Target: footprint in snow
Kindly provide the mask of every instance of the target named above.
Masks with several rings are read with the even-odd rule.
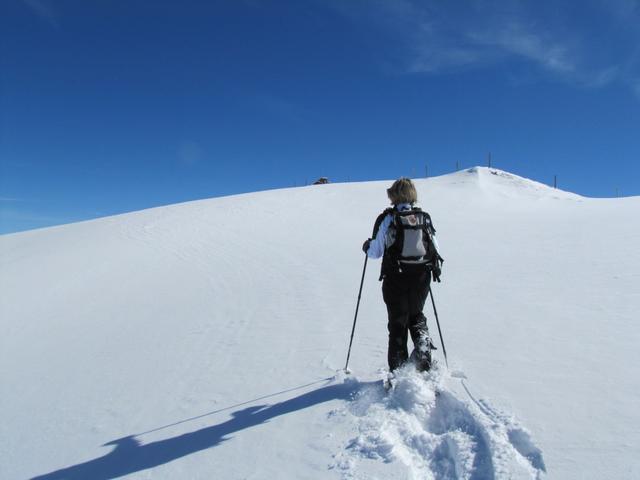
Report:
[[[345,450],[336,456],[344,478],[357,478],[359,470],[367,468],[366,462],[380,462],[403,467],[408,478],[486,480],[506,478],[521,479],[540,479],[544,477],[545,469],[542,452],[533,442],[529,433],[511,416],[499,412],[484,400],[476,401],[465,386],[468,396],[464,397],[447,388],[448,383],[465,377],[458,375],[455,380],[441,368],[436,368],[427,375],[418,373],[410,367],[396,371],[396,388],[387,394],[378,385],[365,388],[348,404],[358,434],[348,441]]]

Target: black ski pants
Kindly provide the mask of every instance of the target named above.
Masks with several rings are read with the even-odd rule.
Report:
[[[417,272],[401,273],[395,273],[385,276],[382,286],[383,298],[387,308],[389,337],[388,348],[388,364],[391,372],[407,361],[409,357],[407,347],[408,335],[410,334],[416,351],[428,349],[430,341],[425,317],[422,311],[428,294],[431,277],[429,270],[425,269]]]

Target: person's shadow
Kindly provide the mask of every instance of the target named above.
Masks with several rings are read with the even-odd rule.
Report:
[[[107,480],[159,466],[193,453],[216,446],[230,439],[231,434],[266,422],[273,418],[332,400],[339,399],[346,400],[351,398],[354,392],[366,385],[358,382],[347,382],[322,387],[285,401],[268,406],[264,405],[247,407],[232,413],[232,418],[222,423],[167,439],[141,445],[134,435],[114,440],[104,445],[114,445],[114,449],[106,455],[89,461],[35,477],[31,480]]]

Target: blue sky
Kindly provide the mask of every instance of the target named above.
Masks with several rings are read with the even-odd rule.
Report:
[[[496,167],[550,184],[557,173],[560,188],[591,196],[640,195],[640,1],[420,1],[396,0],[166,1],[89,2],[78,0],[3,0],[0,15],[0,234],[202,198],[303,184],[325,175],[333,181],[360,181],[412,176],[437,175],[486,162],[489,151]]]

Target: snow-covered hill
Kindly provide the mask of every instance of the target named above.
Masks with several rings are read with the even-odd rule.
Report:
[[[516,478],[600,479],[640,478],[640,396],[638,311],[640,307],[640,198],[590,200],[497,170],[478,168],[416,182],[422,207],[432,214],[445,260],[443,283],[433,286],[451,369],[443,361],[427,379],[404,371],[394,392],[384,395],[380,380],[386,361],[386,315],[378,281],[379,264],[369,261],[350,364],[353,375],[335,374],[344,365],[363,262],[361,243],[370,233],[374,218],[386,205],[386,182],[326,185],[264,192],[181,204],[75,224],[0,237],[0,443],[2,479],[106,479],[123,477],[163,479]],[[438,336],[429,304],[426,310],[432,334]]]

